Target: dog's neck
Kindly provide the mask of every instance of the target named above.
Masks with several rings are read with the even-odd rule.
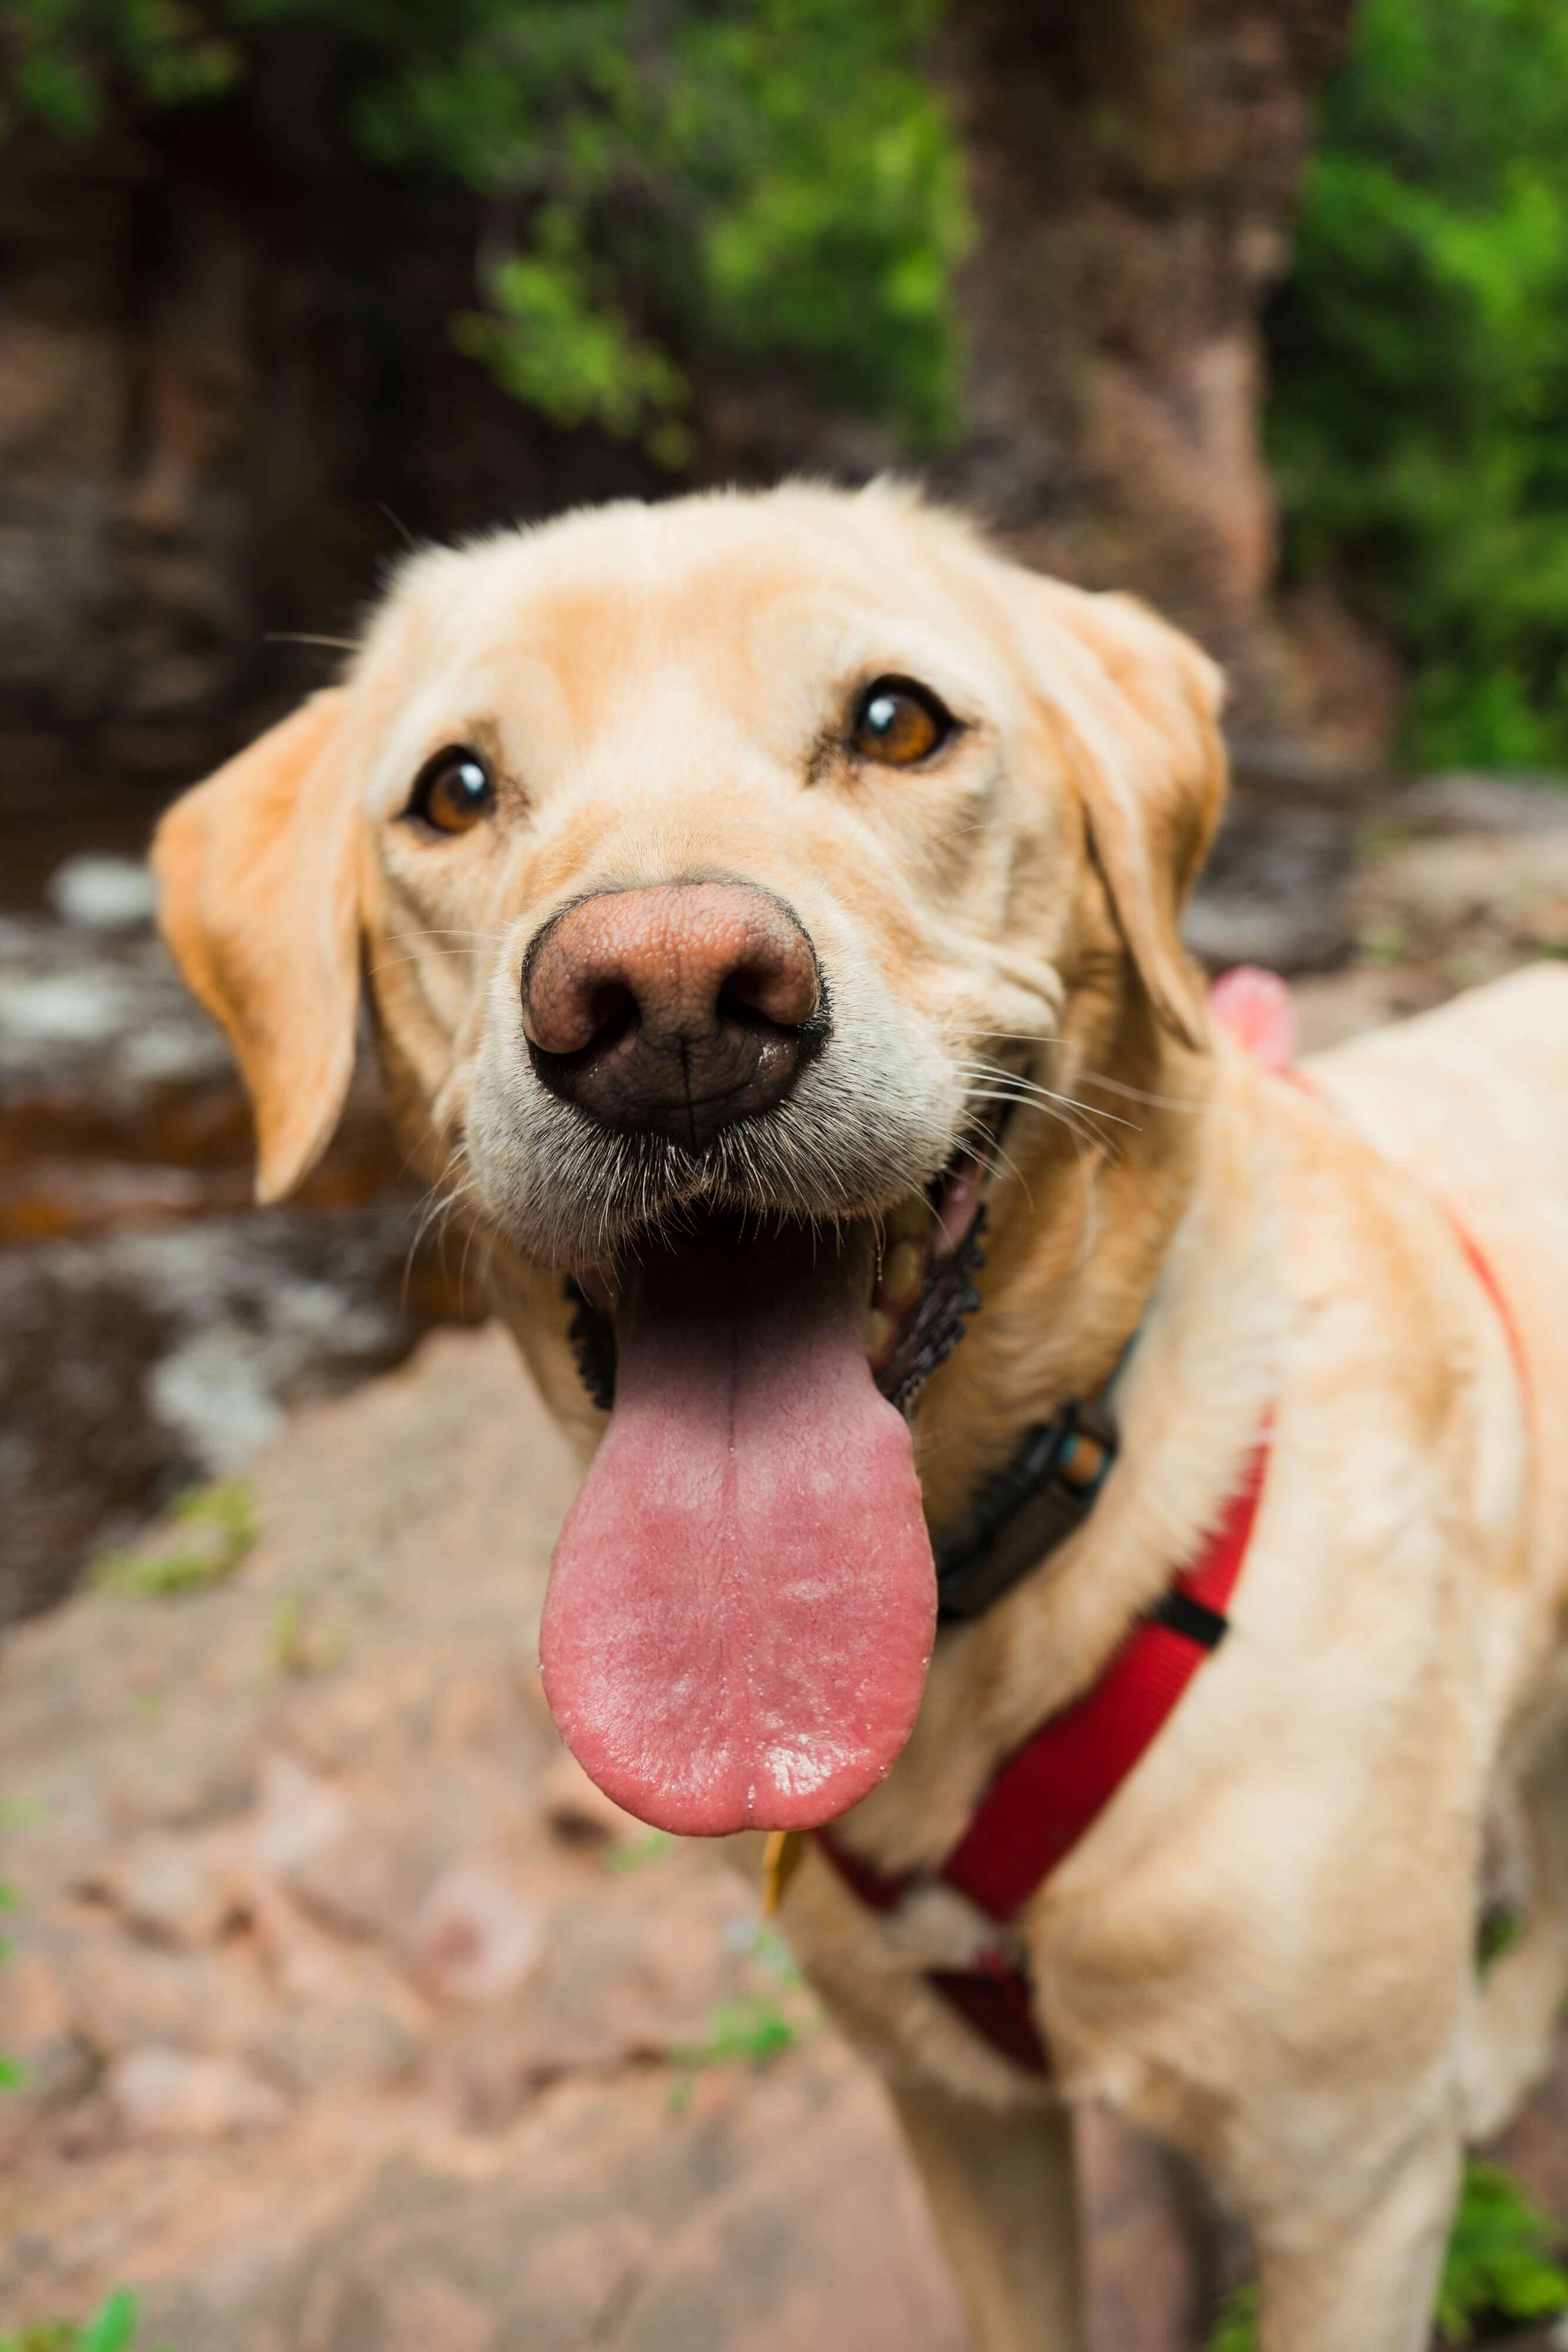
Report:
[[[939,1638],[915,1735],[885,1783],[845,1819],[845,1841],[889,1871],[925,1868],[952,1848],[998,1762],[1099,1675],[1133,1619],[1165,1592],[1230,1491],[1276,1389],[1281,1337],[1280,1129],[1257,1072],[1222,1043],[1212,1059],[1168,1052],[1144,1125],[1098,1170],[1091,1208],[1067,1171],[1005,1231],[989,1265],[987,1306],[923,1402],[920,1443],[932,1523],[936,1528],[1012,1451],[1021,1429],[1103,1381],[1133,1330],[1140,1336],[1115,1397],[1122,1447],[1114,1473],[1081,1528],[977,1620]]]
[[[1121,1052],[1108,1040],[1092,1065],[1101,1083],[1086,1075],[1092,1054],[1080,1046],[1052,1080],[1072,1123],[1033,1112],[1034,1137],[1026,1150],[1016,1129],[1005,1137],[1008,1158],[993,1188],[985,1263],[977,1282],[982,1302],[956,1353],[933,1379],[915,1410],[915,1441],[928,1521],[938,1538],[961,1519],[980,1490],[1011,1458],[1023,1434],[1070,1400],[1094,1396],[1109,1379],[1142,1319],[1197,1178],[1203,1118],[1214,1082],[1214,1063],[1158,1034],[1151,1022],[1130,1022]]]

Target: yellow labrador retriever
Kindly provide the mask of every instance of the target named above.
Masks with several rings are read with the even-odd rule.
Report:
[[[263,1199],[285,1194],[326,1142],[347,1087],[363,986],[410,1148],[487,1239],[497,1306],[590,1467],[554,1561],[540,1648],[549,1701],[574,1752],[621,1805],[680,1832],[766,1832],[786,1930],[831,2009],[884,2073],[986,2352],[1080,2344],[1067,2105],[1102,2098],[1193,2157],[1255,2233],[1269,2352],[1414,2352],[1422,2346],[1465,2134],[1496,2125],[1539,2070],[1568,1969],[1568,1799],[1559,1629],[1568,1584],[1568,1452],[1553,1441],[1568,1382],[1568,972],[1532,971],[1291,1075],[1270,1076],[1218,1031],[1176,930],[1224,792],[1215,670],[1136,604],[1030,577],[901,487],[623,504],[406,562],[344,676],[172,810],[157,842],[166,933],[193,986],[230,1034],[256,1101]],[[1528,1932],[1482,1981],[1474,1960],[1488,1838],[1511,1821],[1531,1857]]]

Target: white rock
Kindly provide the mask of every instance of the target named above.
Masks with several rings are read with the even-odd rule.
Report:
[[[84,853],[66,860],[50,877],[47,892],[57,915],[74,927],[97,931],[115,931],[142,927],[152,920],[157,902],[157,885],[151,869],[141,862],[121,857]]]

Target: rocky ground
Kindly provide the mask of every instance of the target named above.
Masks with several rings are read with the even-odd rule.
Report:
[[[604,1804],[561,1753],[540,1698],[533,1659],[544,1569],[570,1475],[501,1339],[487,1331],[439,1333],[403,1368],[232,1442],[256,1543],[231,1574],[174,1592],[191,1523],[149,1533],[119,1580],[11,1632],[0,1658],[0,1876],[17,1892],[0,1994],[0,2044],[25,2062],[27,2087],[0,2100],[0,2325],[89,2309],[112,2285],[139,2291],[152,2343],[180,2352],[960,2352],[954,2300],[877,2093],[817,2014],[758,1916],[754,1891],[709,1849],[662,1843]],[[137,1153],[60,1150],[57,1164],[137,1171],[136,1218],[108,1215],[82,1176],[57,1186],[20,1153],[3,1168],[9,1200],[63,1221],[0,1255],[0,1282],[53,1281],[13,1393],[46,1429],[63,1331],[81,1379],[101,1360],[103,1402],[71,1443],[90,1455],[140,1395],[209,1412],[226,1361],[263,1362],[248,1392],[280,1412],[348,1311],[334,1307],[280,1378],[279,1301],[320,1233],[319,1279],[342,1281],[342,1252],[324,1203],[246,1293],[231,1275],[258,1234],[232,1196],[240,1141],[204,1160],[175,1122]],[[1249,889],[1245,858],[1197,909],[1194,932],[1216,956],[1344,962],[1298,981],[1309,1045],[1414,1009],[1531,954],[1568,952],[1568,803],[1452,785],[1421,793],[1315,850],[1317,950],[1282,955],[1267,932],[1281,903],[1304,935],[1308,884]],[[1188,2352],[1204,2289],[1177,2224],[1187,2192],[1152,2153],[1092,2116],[1084,2122],[1097,2352]],[[145,1286],[160,1243],[221,1227],[224,1252],[168,1275],[172,1345],[110,1354],[118,1307],[70,1339],[68,1253],[87,1251],[80,1297],[124,1263]],[[1512,2132],[1506,2154],[1549,2208],[1568,2221],[1568,2084],[1559,2079]],[[131,1029],[145,1058],[177,1003],[147,939],[120,943],[151,991]],[[61,1023],[80,978],[55,993],[51,1049],[19,1076],[14,1017],[0,1075],[36,1101],[62,1069]],[[113,1124],[113,1055],[99,1039],[90,1115]],[[214,1062],[169,1112],[226,1083]],[[201,1200],[159,1189],[193,1162]],[[232,1324],[234,1332],[202,1367],[203,1334]],[[166,1366],[198,1350],[183,1391]],[[26,988],[48,982],[33,939]]]

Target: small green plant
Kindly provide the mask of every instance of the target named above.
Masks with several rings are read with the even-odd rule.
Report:
[[[281,1597],[273,1612],[268,1633],[268,1657],[276,1673],[300,1679],[329,1671],[344,1660],[349,1649],[348,1637],[341,1628],[327,1628],[312,1622],[309,1612],[298,1593]]]
[[[1568,2311],[1568,2275],[1550,2256],[1562,2234],[1556,2224],[1531,2203],[1514,2180],[1498,2167],[1472,2159],[1466,2167],[1462,2192],[1450,2233],[1440,2278],[1436,2315],[1437,2332],[1446,2343],[1458,2347],[1472,2342],[1477,2321],[1494,2317],[1511,2324],[1535,2322]],[[1259,2300],[1257,2286],[1248,2284],[1228,2298],[1205,2352],[1257,2352]]]
[[[613,1875],[625,1875],[634,1874],[658,1860],[669,1851],[674,1842],[669,1832],[650,1828],[641,1835],[611,1847],[606,1857],[606,1866]]]
[[[797,2030],[772,1998],[765,1995],[720,2003],[715,2010],[706,2042],[673,2049],[669,2054],[678,2071],[665,2103],[672,2116],[684,2113],[690,2102],[694,2082],[701,2070],[731,2064],[760,2068],[771,2063],[797,2042]]]
[[[1518,1945],[1524,1932],[1526,1923],[1521,1913],[1513,1906],[1500,1903],[1489,1906],[1483,1913],[1478,1926],[1476,1946],[1477,1974],[1483,1979],[1495,1965]]]
[[[1259,2294],[1255,2284],[1247,2284],[1234,2291],[1226,2300],[1215,2328],[1207,2340],[1204,2352],[1256,2352]]]
[[[107,1589],[141,1598],[162,1598],[208,1587],[227,1577],[255,1544],[257,1529],[251,1490],[245,1482],[232,1481],[197,1489],[179,1500],[170,1514],[181,1538],[166,1549],[152,1551],[132,1545],[99,1553],[94,1564],[95,1579]]]
[[[751,1957],[784,1988],[792,1990],[800,1987],[802,1982],[801,1975],[793,1955],[778,1932],[764,1923],[759,1923],[751,1948]]]
[[[0,2051],[0,2091],[21,2089],[26,2084],[26,2070],[15,2060]],[[16,1904],[15,1889],[0,1882],[0,1914],[15,1910]],[[11,1947],[8,1940],[0,1937],[0,1964],[9,1957]],[[0,2352],[4,2352],[4,2347],[0,2344]]]
[[[0,2352],[131,2352],[136,2342],[140,2321],[138,2301],[128,2290],[120,2289],[111,2294],[89,2320],[78,2325],[67,2322],[35,2323],[16,2332],[0,2335]]]
[[[797,2031],[774,2000],[766,1995],[720,2003],[714,2012],[708,2038],[703,2044],[678,2049],[672,2053],[681,2065],[698,2067],[737,2063],[756,2067],[767,2064],[794,2044]]]
[[[1549,2255],[1563,2233],[1550,2218],[1537,2210],[1506,2172],[1492,2165],[1473,2161],[1467,2166],[1462,2197],[1451,2231],[1441,2278],[1437,2315],[1439,2333],[1452,2345],[1469,2344],[1477,2320],[1492,2313],[1510,2322],[1538,2321],[1568,2311],[1568,2275]]]

